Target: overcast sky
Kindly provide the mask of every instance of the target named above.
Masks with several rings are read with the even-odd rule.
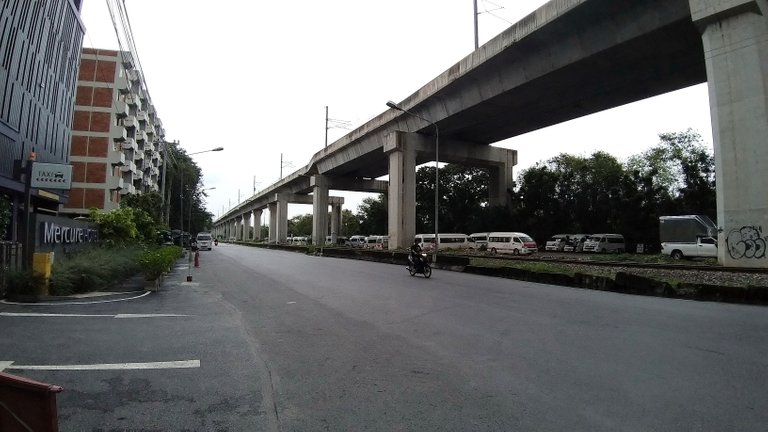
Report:
[[[204,187],[209,188],[208,208],[216,217],[252,195],[255,178],[257,191],[279,180],[281,153],[285,161],[284,176],[304,165],[325,145],[325,105],[331,119],[348,121],[352,130],[386,110],[386,100],[401,101],[474,50],[473,0],[392,0],[382,1],[348,0],[299,0],[280,2],[229,0],[124,0],[151,97],[165,128],[167,140],[177,140],[190,153],[223,146],[226,150],[192,156],[204,173]],[[710,147],[712,143],[707,88],[702,84],[537,131],[495,144],[519,151],[516,172],[564,152],[585,156],[601,149],[623,159],[658,143],[658,133],[696,129]],[[543,4],[546,0],[479,0],[479,44],[484,43]],[[85,0],[81,14],[86,28],[84,47],[119,49],[106,0]],[[355,211],[365,193],[331,193],[346,196],[345,208]],[[327,132],[330,144],[349,131],[335,127]],[[288,215],[311,213],[311,206],[291,205]]]

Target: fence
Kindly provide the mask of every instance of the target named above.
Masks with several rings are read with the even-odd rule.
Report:
[[[22,245],[20,243],[5,241],[0,241],[0,298],[5,297],[6,287],[6,276],[8,271],[22,269],[23,255]]]

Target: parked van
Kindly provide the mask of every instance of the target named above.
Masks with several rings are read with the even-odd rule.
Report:
[[[537,244],[531,237],[524,233],[518,232],[492,232],[488,234],[488,240],[487,247],[490,252],[494,254],[499,253],[510,253],[515,255],[522,254],[531,254],[537,252]]]
[[[592,234],[585,242],[583,248],[584,252],[615,253],[623,253],[626,249],[624,237],[620,234]]]
[[[566,243],[563,249],[564,252],[583,252],[583,248],[584,244],[589,237],[589,235],[585,234],[572,234],[570,238]]]
[[[558,252],[563,251],[566,244],[570,239],[570,234],[558,234],[552,236],[545,244],[545,251],[554,251]]]
[[[347,243],[350,247],[357,248],[363,248],[365,245],[366,241],[366,236],[358,235],[354,235],[349,238],[349,239]]]
[[[208,250],[208,251],[212,250],[212,243],[213,239],[211,234],[206,232],[202,232],[197,234],[196,239],[197,246],[199,250]]]
[[[468,236],[464,234],[456,233],[439,233],[439,250],[454,249],[466,249],[471,247],[472,245]],[[434,249],[434,242],[435,234],[417,234],[414,239],[414,242],[421,245],[422,249],[426,252]]]
[[[346,236],[337,236],[335,245],[346,245],[348,240]],[[334,245],[332,241],[332,236],[326,236],[325,243],[325,245],[329,246],[333,246]]]
[[[471,243],[473,242],[475,246],[469,246],[478,249],[484,245],[487,246],[488,242],[488,232],[483,232],[481,233],[473,233],[469,235],[469,239]]]
[[[375,249],[379,250],[388,249],[388,236],[376,235],[366,237],[365,242],[365,248],[371,249]]]

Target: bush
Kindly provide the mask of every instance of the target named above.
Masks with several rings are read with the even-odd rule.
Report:
[[[50,291],[51,295],[65,295],[100,290],[114,285],[136,274],[139,270],[137,259],[142,250],[138,246],[96,247],[56,257],[53,265]]]
[[[45,278],[40,274],[25,270],[11,270],[5,273],[6,287],[6,294],[25,295],[33,295],[38,293],[40,288],[45,282]]]
[[[171,266],[181,255],[181,247],[177,246],[163,246],[163,247],[147,250],[139,257],[138,262],[142,272],[147,280],[152,280],[156,279],[169,270]]]

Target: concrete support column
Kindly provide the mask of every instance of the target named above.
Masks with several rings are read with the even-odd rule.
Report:
[[[342,205],[337,203],[332,203],[331,220],[331,242],[334,246],[337,242],[338,238],[342,224]]]
[[[277,212],[276,216],[277,230],[277,243],[283,244],[287,242],[287,232],[288,210],[288,199],[281,194],[277,194]]]
[[[313,223],[312,240],[314,245],[319,246],[324,245],[328,228],[328,206],[329,194],[328,181],[326,177],[322,175],[315,175],[310,178],[310,185],[313,189]]]
[[[768,229],[768,167],[765,163],[768,158],[768,48],[768,3],[764,0],[689,0],[692,18],[701,30],[706,63],[713,134],[717,184],[717,223],[720,230],[719,238],[718,259],[722,265],[745,267],[768,267],[768,256],[766,252]]]
[[[243,229],[241,239],[243,241],[249,241],[250,239],[250,234],[249,236],[251,225],[251,212],[246,212],[243,216]]]
[[[510,193],[514,188],[515,185],[513,173],[513,169],[517,162],[517,152],[514,150],[507,150],[506,155],[506,161],[494,166],[490,167],[489,172],[489,202],[491,206],[509,206]]]
[[[254,232],[254,241],[262,241],[261,234],[261,227],[262,209],[253,210]]]
[[[277,207],[277,202],[273,202],[268,204],[268,208],[270,216],[269,229],[269,234],[268,243],[278,243],[278,229],[277,214],[278,212]]]
[[[243,217],[242,215],[235,217],[235,233],[234,238],[235,236],[236,240],[241,241],[242,240],[243,222]]]
[[[413,143],[409,143],[408,134],[398,131],[385,136],[384,151],[389,157],[388,219],[389,249],[405,248],[409,247],[415,237],[415,222],[416,214],[415,195],[416,153]]]

